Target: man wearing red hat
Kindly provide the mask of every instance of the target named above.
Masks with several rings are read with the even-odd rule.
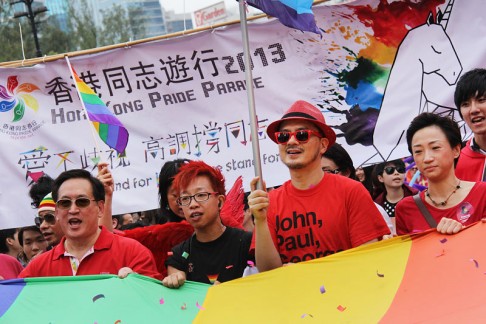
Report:
[[[251,183],[252,192],[249,197],[249,205],[255,218],[255,232],[253,246],[255,250],[257,267],[261,271],[270,270],[281,266],[285,263],[294,263],[322,257],[367,243],[375,242],[384,235],[389,233],[389,229],[374,204],[368,192],[359,182],[335,174],[325,173],[320,166],[322,154],[335,143],[336,136],[333,130],[327,125],[321,112],[311,104],[302,100],[294,103],[281,119],[273,122],[267,127],[267,134],[278,145],[281,160],[289,168],[291,180],[287,181],[279,188],[270,192],[255,189],[259,178],[254,178]]]

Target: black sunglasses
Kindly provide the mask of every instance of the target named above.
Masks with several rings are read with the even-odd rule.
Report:
[[[399,173],[405,173],[405,168],[401,166],[396,167],[390,166],[386,167],[385,166],[384,170],[388,175],[392,175],[395,171],[395,170]]]
[[[277,143],[282,144],[284,144],[288,142],[292,136],[296,136],[294,137],[301,143],[305,143],[309,141],[311,135],[313,134],[322,139],[322,135],[317,131],[311,130],[299,130],[297,131],[291,132],[285,131],[279,132],[275,132],[275,136]]]
[[[95,199],[91,199],[82,197],[78,198],[74,199],[76,200],[66,199],[61,199],[56,202],[56,208],[66,210],[71,208],[73,201],[77,207],[80,208],[85,208],[89,206],[91,202],[92,201],[96,201]]]
[[[34,222],[35,220],[35,225],[38,227],[40,227],[43,222],[46,221],[46,223],[51,224],[49,225],[54,225],[56,221],[55,215],[49,213],[42,216],[35,217]]]

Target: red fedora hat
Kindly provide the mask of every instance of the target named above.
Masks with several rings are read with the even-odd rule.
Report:
[[[281,123],[287,120],[303,120],[311,122],[316,126],[329,141],[329,147],[335,143],[336,139],[336,135],[334,131],[326,124],[325,119],[323,115],[320,110],[313,105],[303,100],[299,100],[294,103],[285,113],[280,120],[277,120],[271,123],[267,128],[267,133],[271,140],[277,143],[275,136],[275,134],[279,129]]]

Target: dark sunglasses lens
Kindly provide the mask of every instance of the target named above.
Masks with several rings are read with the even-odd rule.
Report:
[[[68,209],[70,208],[72,203],[71,200],[66,199],[62,199],[57,201],[56,204],[57,207],[63,209]]]
[[[390,175],[394,173],[395,169],[394,167],[387,167],[384,169],[387,174]]]
[[[288,132],[278,132],[276,138],[278,143],[285,143],[289,141],[290,135]]]
[[[84,208],[90,205],[91,200],[87,198],[79,198],[75,200],[75,202],[76,206],[80,208]]]
[[[54,224],[55,222],[55,216],[52,214],[46,214],[45,216],[44,214],[44,219],[47,223]]]
[[[300,142],[304,142],[308,141],[309,137],[309,132],[306,130],[296,131],[296,139]]]
[[[397,172],[401,173],[405,173],[405,168],[401,166],[397,167],[396,168]]]
[[[43,220],[39,217],[35,217],[34,221],[36,226],[39,227],[40,227],[41,224]]]

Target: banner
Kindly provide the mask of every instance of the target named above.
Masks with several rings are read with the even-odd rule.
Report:
[[[247,191],[253,174],[252,140],[260,141],[263,175],[268,186],[280,185],[289,178],[288,170],[280,161],[277,146],[265,135],[266,126],[281,115],[295,100],[304,99],[318,106],[338,135],[338,142],[346,147],[357,166],[410,155],[405,146],[404,132],[414,116],[423,111],[433,111],[459,118],[452,99],[455,84],[463,71],[485,65],[486,44],[477,41],[486,31],[486,22],[481,16],[486,2],[478,0],[435,0],[409,1],[359,0],[346,5],[313,7],[317,25],[323,32],[322,36],[287,28],[274,19],[249,24],[249,32],[259,134],[257,139],[251,139],[250,133],[240,27],[235,25],[201,33],[73,58],[71,62],[82,80],[99,95],[130,133],[126,154],[121,156],[93,136],[75,89],[66,62],[61,60],[31,67],[5,68],[0,71],[0,137],[2,170],[0,180],[0,229],[33,224],[34,213],[27,193],[30,185],[43,173],[55,177],[65,169],[82,168],[96,173],[95,164],[108,160],[116,182],[113,209],[115,214],[157,208],[157,175],[164,162],[177,158],[200,159],[223,170],[229,187],[240,174]],[[471,136],[461,121],[465,138]]]
[[[179,289],[168,289],[153,279],[134,274],[122,279],[112,276],[97,276],[17,279],[0,281],[0,323],[155,323],[163,321],[173,323],[383,323],[471,323],[482,322],[486,316],[486,289],[484,289],[486,253],[484,248],[486,223],[480,222],[454,235],[443,235],[434,230],[414,236],[404,236],[363,246],[321,258],[288,266],[213,286],[188,281]],[[55,296],[55,302],[46,296]]]

